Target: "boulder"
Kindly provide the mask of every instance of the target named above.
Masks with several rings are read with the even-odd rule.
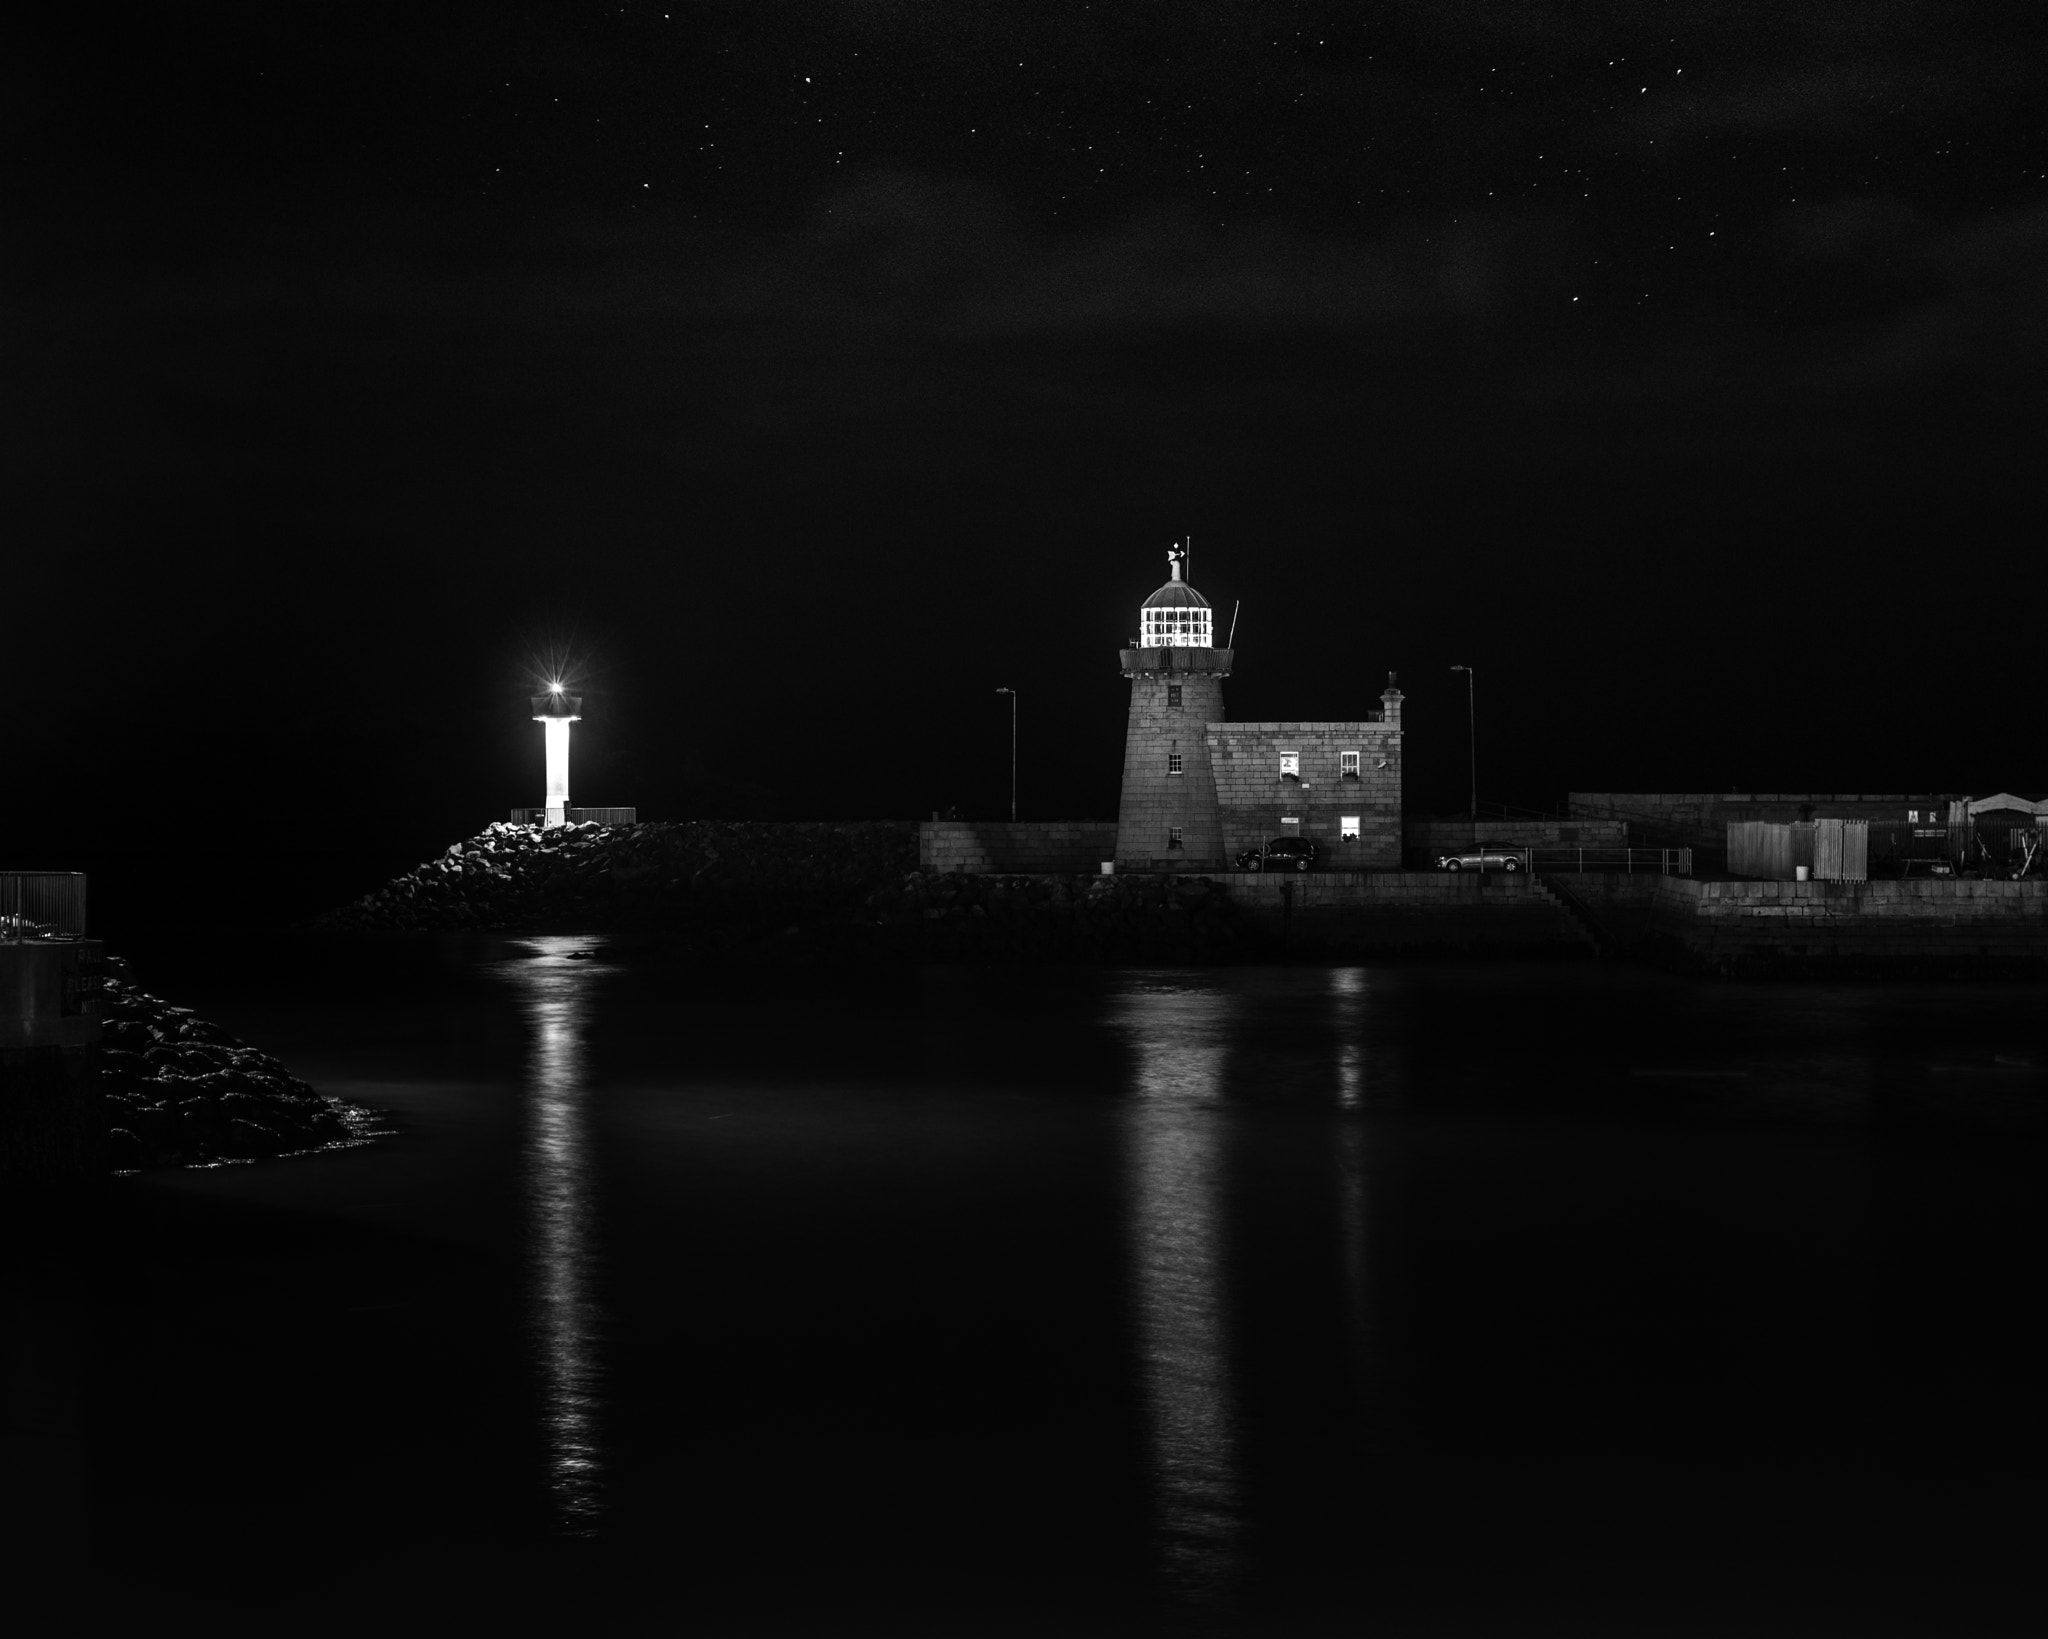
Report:
[[[260,1121],[266,1119],[271,1108],[268,1101],[255,1097],[244,1091],[231,1091],[220,1097],[219,1110],[222,1117],[231,1121],[237,1119]]]

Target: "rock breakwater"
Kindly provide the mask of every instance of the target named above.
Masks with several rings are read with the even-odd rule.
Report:
[[[120,1171],[258,1159],[364,1141],[378,1131],[374,1112],[320,1093],[288,1072],[278,1059],[249,1047],[220,1026],[114,977],[104,981],[100,1082],[110,1128],[109,1163]]]
[[[627,826],[567,825],[546,830],[500,823],[311,925],[330,932],[496,931],[516,934],[608,931],[635,939],[650,953],[719,961],[978,960],[1240,960],[1257,944],[1221,886],[1201,877],[933,873],[917,869],[917,828],[911,823],[675,822]]]
[[[879,883],[895,879],[917,864],[916,826],[897,822],[795,823],[697,821],[610,826],[579,824],[543,829],[500,822],[350,904],[319,917],[312,926],[332,931],[497,930],[516,932],[579,931],[592,928],[685,928],[700,924],[786,927],[855,912]]]

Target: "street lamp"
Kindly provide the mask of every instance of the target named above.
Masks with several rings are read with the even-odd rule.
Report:
[[[1013,824],[1017,821],[1017,690],[1004,687],[996,690],[998,694],[1010,696],[1012,709],[1011,797],[1010,805],[1010,819]]]
[[[1470,813],[1474,829],[1475,847],[1478,842],[1478,821],[1476,791],[1476,708],[1474,700],[1474,668],[1462,665],[1455,665],[1450,668],[1454,673],[1465,673],[1468,681],[1468,740],[1470,753],[1471,781]]]

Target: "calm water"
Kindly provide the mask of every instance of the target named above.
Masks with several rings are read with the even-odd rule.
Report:
[[[142,980],[283,1057],[317,1085],[393,1111],[397,1136],[365,1152],[119,1182],[73,1263],[25,1260],[15,1286],[35,1337],[16,1379],[48,1412],[25,1460],[52,1518],[77,1520],[100,1589],[330,1632],[443,1632],[466,1617],[531,1632],[2015,1633],[2039,1591],[2041,1200],[2048,1010],[2039,987],[1711,987],[1596,965],[694,976],[614,962],[595,938],[419,950],[352,970],[286,951],[246,969],[193,951],[148,957]]]

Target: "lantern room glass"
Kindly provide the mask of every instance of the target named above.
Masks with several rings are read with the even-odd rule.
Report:
[[[1142,611],[1141,647],[1213,647],[1212,614],[1206,606],[1147,606]]]

